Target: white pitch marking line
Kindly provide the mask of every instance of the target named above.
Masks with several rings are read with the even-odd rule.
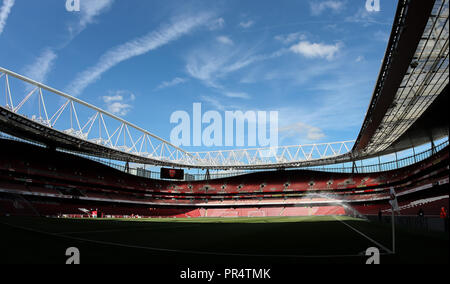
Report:
[[[373,243],[387,252],[391,254],[393,253],[392,250],[389,249],[378,242],[369,237],[355,228],[345,222],[334,216],[334,218],[348,227],[359,234],[367,239]]]

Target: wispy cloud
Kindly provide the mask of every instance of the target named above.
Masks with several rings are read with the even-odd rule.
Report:
[[[361,62],[365,60],[365,57],[361,55],[359,56],[355,59],[355,62]]]
[[[217,30],[222,29],[225,25],[225,20],[221,17],[210,22],[208,26],[209,30]]]
[[[128,91],[123,90],[119,90],[117,91],[110,91],[108,96],[103,96],[102,99],[106,105],[106,109],[113,114],[117,115],[124,116],[132,109],[132,105],[130,103],[134,101],[136,96],[132,93]]]
[[[177,77],[169,81],[164,81],[155,89],[158,90],[171,87],[187,82],[188,80],[185,78],[184,78]]]
[[[369,23],[373,21],[373,13],[368,12],[365,8],[359,8],[356,13],[345,18],[345,19],[347,22],[358,23],[365,23],[363,24]]]
[[[272,59],[277,58],[285,54],[287,50],[283,48],[270,53],[264,54],[252,55],[237,61],[232,64],[231,64],[225,68],[226,73],[227,72],[233,72],[248,66],[249,65],[254,63],[268,60]]]
[[[0,8],[0,35],[1,35],[6,25],[6,22],[11,10],[15,3],[15,0],[4,0],[3,3],[3,4]]]
[[[57,51],[63,48],[71,42],[75,36],[85,29],[88,25],[94,21],[95,17],[103,12],[112,5],[114,0],[87,0],[80,2],[81,6],[80,11],[81,14],[79,23],[74,27],[69,27],[70,37],[63,45],[58,48],[47,47],[36,57],[32,63],[24,67],[24,75],[44,84],[49,74],[53,70],[54,64],[58,56]]]
[[[68,85],[67,90],[69,93],[76,96],[82,93],[86,87],[93,83],[101,77],[101,75],[118,64],[124,61],[137,56],[145,54],[162,46],[169,43],[190,32],[194,29],[206,23],[211,18],[210,14],[205,13],[190,17],[186,17],[181,20],[175,21],[169,24],[164,25],[157,30],[153,31],[142,37],[130,41],[111,49],[101,56],[98,62],[93,66],[78,74],[74,80]]]
[[[207,86],[220,89],[223,88],[219,81],[231,73],[235,72],[255,63],[279,57],[286,53],[288,50],[284,48],[268,54],[254,54],[253,50],[246,48],[230,48],[222,50],[209,50],[197,51],[190,54],[187,59],[186,72],[192,77],[201,81]]]
[[[329,45],[321,43],[311,43],[308,41],[302,41],[290,47],[290,50],[295,53],[300,54],[308,58],[325,58],[329,60],[333,59],[341,47],[341,43],[337,43],[333,45]]]
[[[379,40],[379,41],[387,43],[389,40],[389,38],[390,34],[386,32],[380,30],[374,33],[374,39]]]
[[[230,53],[213,52],[210,50],[199,50],[189,54],[187,59],[186,70],[189,75],[194,78],[201,81],[206,85],[210,87],[218,88],[221,86],[217,83],[217,79],[223,75],[223,71],[222,67],[226,65],[230,61],[234,54]]]
[[[224,103],[223,98],[218,98],[217,96],[209,95],[207,96],[205,95],[200,97],[200,100],[208,104],[214,108],[219,111],[236,110],[241,110],[245,107],[240,103],[241,104],[231,104],[227,101],[225,102]]]
[[[390,26],[392,24],[388,21],[384,22],[377,20],[377,15],[378,17],[379,12],[373,12],[369,11],[364,7],[360,7],[356,12],[355,14],[346,17],[345,20],[346,22],[362,24],[365,27],[369,26],[373,24],[382,25],[386,25]]]
[[[327,79],[319,80],[314,88],[303,89],[302,95],[316,98],[306,104],[299,103],[294,106],[290,105],[279,107],[280,141],[290,144],[302,144],[324,139],[332,141],[338,132],[340,139],[350,139],[357,135],[361,122],[364,117],[364,112],[360,109],[365,109],[370,98],[371,92],[371,77],[366,76],[362,78],[354,75],[360,71],[349,71],[353,74],[342,74],[341,71],[344,61],[338,65],[337,69],[328,71]]]
[[[294,86],[297,88],[302,85],[307,85],[316,79],[336,71],[342,69],[342,66],[338,60],[333,60],[323,64],[296,64],[294,60],[292,64],[278,65],[270,68],[258,67],[253,68],[243,74],[240,83],[249,84],[272,82],[271,84],[282,84],[285,86]],[[287,49],[285,50],[288,52],[292,52]]]
[[[294,32],[296,33],[292,33],[285,35],[278,35],[274,37],[275,39],[276,40],[281,42],[284,44],[290,44],[294,42],[302,40],[306,40],[306,36],[304,33],[298,32]]]
[[[224,92],[224,95],[227,97],[232,98],[249,99],[252,97],[248,94],[244,92]]]
[[[80,17],[78,22],[74,25],[69,25],[69,30],[71,34],[71,37],[75,37],[76,35],[80,33],[90,24],[94,22],[96,17],[111,7],[114,1],[115,0],[84,0],[80,2]]]
[[[310,2],[310,7],[312,15],[316,16],[320,15],[326,10],[330,10],[333,12],[337,12],[341,11],[344,6],[344,2],[340,1],[332,0],[329,0],[325,1],[316,1]]]
[[[213,97],[209,96],[203,96],[202,95],[201,100],[211,105],[218,110],[223,111],[225,111],[227,109],[225,105],[220,102],[220,101]]]
[[[26,66],[23,71],[24,75],[38,82],[43,83],[47,80],[48,75],[52,69],[54,65],[55,60],[57,59],[57,55],[52,49],[46,48],[41,53],[35,60],[34,62]]]

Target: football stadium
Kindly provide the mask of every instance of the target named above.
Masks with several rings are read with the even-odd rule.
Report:
[[[140,123],[151,112],[164,111],[166,102],[153,98],[146,111],[130,110],[132,101],[138,102],[140,96],[132,94],[126,103],[123,93],[110,93],[101,100],[83,94],[122,88],[130,82],[147,80],[138,71],[109,77],[106,70],[120,70],[122,62],[128,59],[121,52],[156,39],[167,44],[191,28],[186,20],[173,31],[165,24],[145,38],[140,38],[103,54],[98,64],[83,72],[67,87],[46,83],[49,78],[66,76],[58,74],[58,63],[53,77],[39,76],[11,63],[19,59],[12,50],[34,49],[10,38],[10,33],[21,33],[33,27],[10,27],[19,24],[13,13],[22,11],[18,1],[3,0],[0,16],[0,245],[3,263],[140,263],[193,265],[221,264],[230,269],[215,277],[230,278],[271,278],[258,269],[271,264],[378,263],[385,264],[449,263],[448,213],[449,207],[449,126],[448,122],[449,44],[449,0],[398,0],[393,7],[384,41],[377,48],[382,60],[377,60],[367,88],[371,90],[358,108],[362,119],[355,121],[356,136],[349,136],[340,142],[323,142],[327,137],[313,127],[307,137],[317,136],[323,140],[299,140],[303,144],[285,144],[281,138],[278,145],[247,146],[251,144],[196,148],[170,139],[165,130],[169,114],[145,124]],[[97,11],[81,0],[59,5],[62,14],[72,16],[70,9],[81,12],[79,30],[72,30],[71,46],[89,30],[100,26],[100,11],[113,14],[119,1],[97,1]],[[153,91],[160,94],[172,86],[172,103],[190,110],[194,99],[186,103],[181,98],[193,82],[193,77],[163,83]],[[313,16],[338,17],[347,1],[304,1]],[[215,16],[198,15],[192,26],[206,20],[216,24],[197,33],[214,33],[231,25],[229,19]],[[265,56],[248,56],[245,64],[273,60],[288,52],[303,52],[309,42],[304,40],[292,48]],[[222,66],[215,80],[209,73],[207,86],[219,92],[225,89],[222,79],[230,72],[249,66]],[[381,0],[357,3],[368,16],[391,4]],[[227,94],[239,105],[229,105],[230,109],[245,111],[238,103],[252,103],[244,92]],[[70,55],[84,65],[100,56],[93,51],[88,60],[80,55],[87,50],[80,47]],[[247,21],[235,26],[248,38],[254,22]],[[236,118],[236,131],[249,129],[243,140],[251,140],[251,116],[247,116],[248,126],[240,128]],[[68,42],[64,47],[52,48],[53,60],[60,60]],[[233,45],[238,52],[237,42],[225,37],[216,37],[223,45]],[[332,65],[337,54],[323,55],[322,65]],[[251,273],[230,270],[244,264],[253,264]],[[181,278],[196,278],[202,275],[174,271]],[[189,137],[204,143],[195,126]],[[349,133],[343,126],[334,128],[345,137]],[[99,75],[90,82],[84,77],[87,73]],[[39,71],[50,67],[44,62],[39,62]],[[350,66],[339,71],[343,76],[354,67]],[[96,37],[91,37],[92,49],[97,48]],[[342,109],[342,124],[346,114],[354,111]],[[94,89],[105,79],[107,87]],[[314,48],[320,57],[321,46],[317,43]],[[278,37],[286,42],[297,39],[290,37]],[[117,42],[121,43],[120,30],[117,26]],[[320,103],[327,105],[338,102],[324,100]],[[330,115],[337,126],[341,119]],[[195,103],[192,122],[197,120]],[[199,127],[208,122],[204,115]],[[348,44],[337,42],[336,49]],[[94,12],[83,15],[83,8]],[[358,74],[352,73],[353,80],[358,81]],[[323,110],[320,115],[326,118],[329,114]],[[291,100],[279,94],[279,100]],[[378,24],[375,19],[366,26]],[[328,88],[341,88],[339,84]]]

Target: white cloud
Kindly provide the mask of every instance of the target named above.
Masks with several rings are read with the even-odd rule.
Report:
[[[355,62],[361,62],[365,60],[365,57],[360,55],[361,56],[358,56],[355,60]]]
[[[165,89],[163,88],[173,87],[173,86],[181,84],[187,82],[187,79],[178,77],[175,78],[169,81],[163,81],[156,89],[156,90]]]
[[[25,76],[30,78],[36,81],[41,83],[45,83],[49,73],[52,69],[55,61],[58,55],[52,50],[47,48],[36,58],[34,62],[29,65],[25,66],[24,70],[23,72]]]
[[[326,10],[330,10],[334,12],[338,12],[343,8],[344,4],[342,1],[328,0],[327,1],[317,2],[319,1],[310,2],[310,6],[312,15],[317,16],[321,14]]]
[[[312,141],[316,141],[321,139],[325,137],[323,130],[317,127],[309,125],[305,123],[301,122],[298,122],[293,124],[279,128],[279,133],[282,133],[283,137],[283,138],[294,137],[299,137],[303,136],[307,139]]]
[[[239,24],[241,27],[247,29],[245,28],[249,28],[254,25],[254,21],[250,20],[249,20],[245,22],[240,22]]]
[[[157,30],[149,33],[142,37],[132,40],[109,50],[101,56],[98,62],[93,66],[78,74],[75,79],[71,82],[67,88],[67,91],[74,96],[81,94],[85,88],[100,78],[102,74],[122,62],[134,57],[145,54],[162,46],[169,43],[190,32],[195,28],[206,23],[210,19],[210,15],[205,13],[191,17],[187,17],[175,22],[173,22],[169,25],[164,25]]]
[[[135,100],[135,95],[131,93],[128,91],[122,90],[118,90],[120,91],[110,91],[108,96],[103,96],[102,99],[106,105],[106,109],[113,114],[117,115],[124,116],[132,109],[132,105],[129,104]]]
[[[108,104],[113,102],[116,101],[121,101],[123,100],[123,96],[119,95],[114,95],[112,96],[103,96],[102,98],[104,102]]]
[[[223,44],[229,45],[233,45],[234,43],[229,37],[225,36],[219,36],[215,39],[219,42]]]
[[[15,0],[4,0],[3,3],[3,4],[0,8],[0,33],[1,35],[3,31],[6,24],[7,19],[11,11],[11,10],[15,3]]]
[[[227,97],[232,98],[249,99],[252,98],[247,93],[243,92],[226,92],[223,94]]]
[[[341,44],[337,43],[333,45],[329,45],[320,43],[311,43],[308,41],[302,41],[297,44],[290,47],[290,50],[295,53],[300,54],[308,58],[314,58],[318,57],[321,58],[325,58],[329,60],[333,59],[339,50],[340,50]]]
[[[124,116],[131,110],[132,106],[128,104],[126,104],[119,102],[113,102],[107,105],[107,110],[113,114],[117,115]]]

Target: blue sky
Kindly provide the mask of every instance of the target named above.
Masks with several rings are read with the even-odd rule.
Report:
[[[362,124],[384,54],[396,7],[396,1],[380,0],[381,10],[377,12],[366,12],[365,1],[348,0],[296,1],[185,1],[81,0],[81,12],[68,12],[65,7],[65,0],[42,0],[38,1],[12,0],[0,0],[0,66],[30,77],[114,113],[168,140],[173,126],[169,121],[171,113],[182,110],[192,113],[192,103],[201,102],[204,110],[279,111],[279,142],[283,145],[291,145],[349,140],[355,139]],[[204,150],[189,146],[188,151]]]

